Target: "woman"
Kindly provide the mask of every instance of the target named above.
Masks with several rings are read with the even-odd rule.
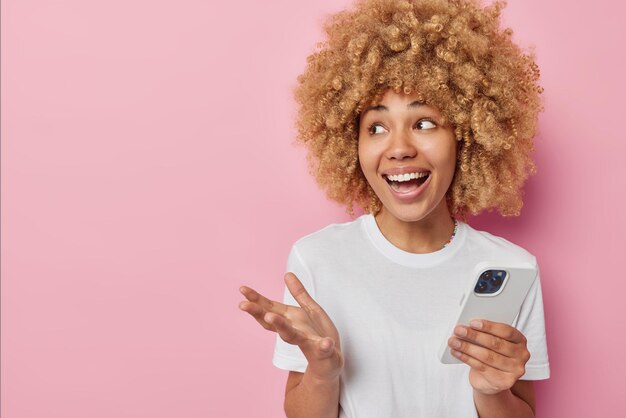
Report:
[[[470,326],[459,325],[447,342],[461,365],[442,365],[435,355],[449,323],[453,319],[473,266],[487,258],[537,264],[534,255],[505,239],[471,228],[466,222],[466,215],[496,209],[504,216],[520,215],[523,182],[536,169],[530,157],[540,104],[539,72],[534,60],[511,41],[511,31],[498,28],[502,1],[484,9],[476,1],[418,0],[408,1],[368,0],[331,17],[325,25],[327,39],[309,59],[295,94],[300,107],[298,117],[299,138],[308,149],[311,171],[330,198],[346,205],[350,215],[356,202],[366,213],[351,222],[330,225],[295,242],[288,259],[284,304],[270,300],[245,285],[240,290],[248,300],[239,305],[265,328],[278,333],[273,364],[289,371],[284,409],[289,417],[533,417],[535,409],[532,381],[549,377],[539,273],[513,325],[477,319]]]

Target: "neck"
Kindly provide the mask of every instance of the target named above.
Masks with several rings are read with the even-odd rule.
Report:
[[[378,227],[387,240],[397,247],[405,251],[413,253],[421,254],[434,252],[440,250],[449,241],[454,230],[454,221],[449,212],[444,199],[440,205],[425,217],[417,221],[406,221],[399,219],[383,207],[375,217]]]

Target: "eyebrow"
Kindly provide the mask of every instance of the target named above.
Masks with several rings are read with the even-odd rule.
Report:
[[[375,105],[367,108],[362,114],[363,117],[367,112],[371,110],[380,111],[387,111],[389,110],[386,106],[382,105]],[[417,100],[412,102],[407,105],[407,109],[410,109],[417,108],[424,105],[426,103],[423,101]]]

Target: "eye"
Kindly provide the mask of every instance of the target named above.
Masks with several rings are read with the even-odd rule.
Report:
[[[424,130],[428,130],[436,128],[436,124],[432,121],[428,119],[422,119],[416,123],[416,127],[419,129]]]
[[[379,133],[381,132],[375,132],[376,128],[384,128],[378,123],[374,123],[368,127],[368,133],[371,135],[375,135]]]

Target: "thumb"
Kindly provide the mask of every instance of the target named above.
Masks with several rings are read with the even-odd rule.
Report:
[[[321,339],[318,344],[318,348],[322,356],[322,358],[326,358],[331,356],[333,354],[335,345],[334,340],[331,338],[326,337]]]

